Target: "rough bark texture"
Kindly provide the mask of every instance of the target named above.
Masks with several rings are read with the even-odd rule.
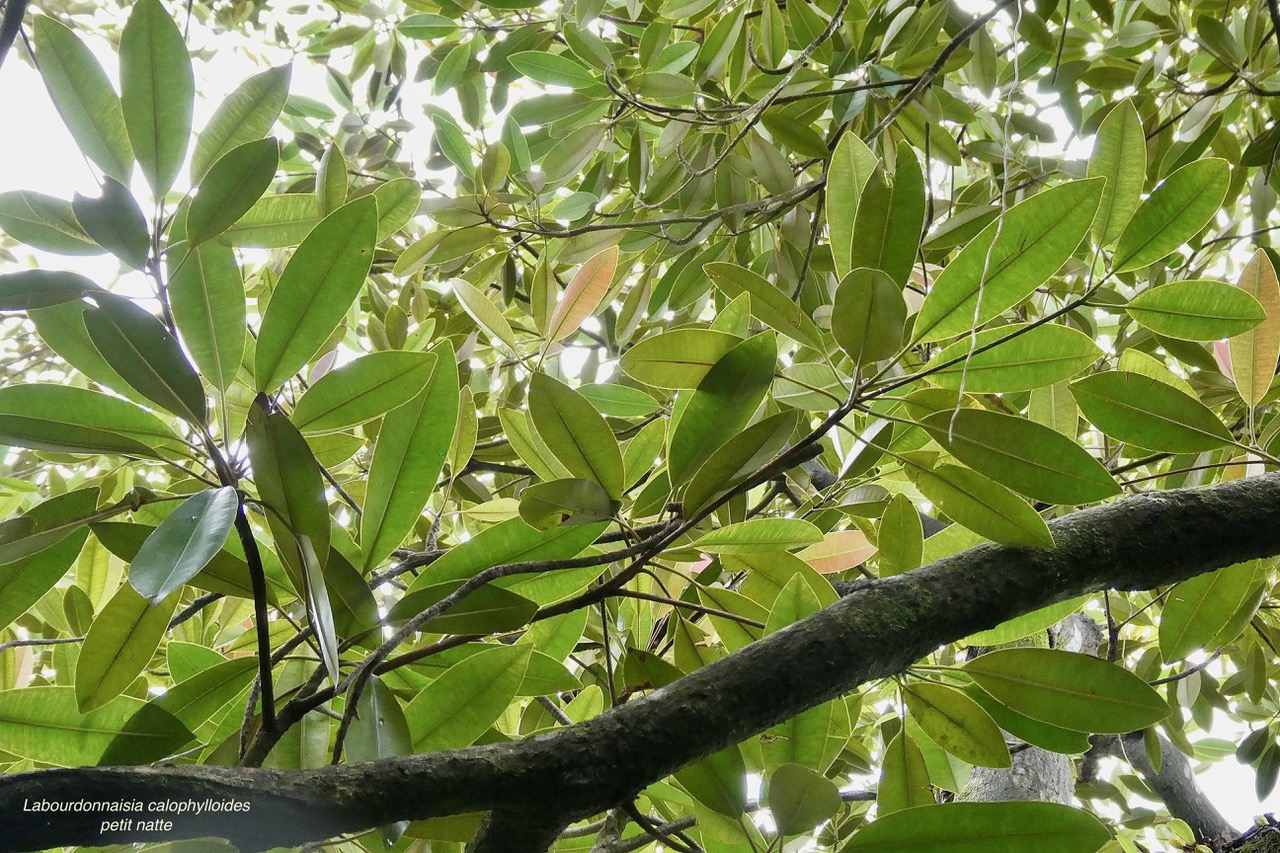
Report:
[[[1066,516],[1051,523],[1057,545],[1044,551],[983,545],[910,573],[867,583],[824,610],[668,686],[583,723],[530,739],[362,764],[292,772],[202,767],[68,769],[17,774],[0,779],[0,851],[35,851],[57,846],[160,839],[142,834],[102,836],[100,815],[58,814],[51,819],[22,812],[26,799],[132,798],[146,801],[237,797],[253,801],[253,811],[179,820],[164,839],[219,835],[250,851],[301,843],[396,821],[482,810],[517,812],[530,809],[565,823],[601,813],[677,769],[874,679],[892,675],[941,646],[1048,604],[1100,589],[1144,590],[1249,559],[1280,553],[1280,475],[1268,475],[1204,489],[1169,491],[1133,497]]]

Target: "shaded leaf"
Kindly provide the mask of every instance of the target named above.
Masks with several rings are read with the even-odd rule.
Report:
[[[270,132],[284,105],[288,93],[291,76],[291,66],[287,64],[260,72],[244,80],[219,106],[199,134],[191,156],[190,174],[193,184],[199,182],[212,165],[235,148],[265,136]]]
[[[129,580],[135,590],[155,605],[199,573],[222,548],[230,531],[239,508],[239,498],[234,488],[229,486],[197,493],[177,507],[146,540],[133,559],[129,572]]]
[[[178,343],[159,320],[131,300],[105,293],[95,295],[96,306],[85,311],[84,322],[91,341],[107,362],[130,386],[156,405],[196,425],[203,424],[207,417],[207,400],[199,377],[186,359]]]

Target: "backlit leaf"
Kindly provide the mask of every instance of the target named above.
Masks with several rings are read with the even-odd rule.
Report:
[[[1001,703],[1026,716],[1068,729],[1099,733],[1122,733],[1141,729],[1159,722],[1170,713],[1169,706],[1160,695],[1144,681],[1122,667],[1089,655],[1041,648],[1017,648],[992,651],[965,664],[964,670],[981,687]]]
[[[304,366],[327,340],[347,312],[363,284],[371,266],[376,237],[377,203],[370,197],[363,197],[347,204],[328,216],[308,234],[283,271],[263,317],[256,347],[255,376],[258,391],[273,391]]]
[[[162,198],[172,186],[185,158],[191,132],[195,83],[187,48],[179,28],[159,0],[139,0],[133,7],[120,39],[121,102],[124,120],[133,150],[156,199]]]
[[[1266,252],[1258,249],[1240,274],[1238,288],[1257,299],[1267,315],[1261,324],[1232,338],[1229,343],[1232,377],[1243,399],[1248,406],[1257,406],[1270,387],[1280,355],[1280,289],[1275,268]]]
[[[1118,272],[1136,270],[1162,260],[1202,230],[1222,205],[1230,179],[1230,170],[1225,160],[1213,158],[1191,162],[1169,175],[1137,209],[1120,236],[1113,259],[1113,268]]]
[[[1066,183],[1037,194],[1011,208],[1000,222],[991,222],[938,275],[917,316],[913,332],[916,342],[935,341],[968,331],[974,322],[984,323],[1022,301],[1049,278],[1070,258],[1087,233],[1097,209],[1105,181],[1094,179]],[[976,310],[981,293],[980,310]]]
[[[570,281],[549,320],[546,337],[551,342],[562,340],[577,330],[596,310],[612,282],[617,266],[619,250],[615,247],[607,249],[591,258],[578,269]]]
[[[1181,391],[1155,379],[1131,372],[1107,371],[1072,382],[1070,388],[1084,416],[1110,437],[1153,450],[1183,453],[1192,453],[1214,449],[1232,440],[1225,425],[1203,403]]]
[[[177,602],[177,595],[172,595],[155,605],[142,596],[129,584],[121,586],[97,616],[81,647],[75,674],[75,696],[78,707],[84,713],[100,708],[125,691],[151,660],[161,641]]]
[[[1267,317],[1259,301],[1246,291],[1223,282],[1203,280],[1188,280],[1175,282],[1142,291],[1124,309],[1136,321],[1160,335],[1187,340],[1207,341],[1236,336],[1255,328]]]
[[[384,418],[370,464],[366,501],[361,522],[361,548],[363,568],[366,572],[386,558],[412,530],[426,506],[444,464],[456,426],[459,394],[457,369],[452,346],[445,342],[433,350],[437,358],[430,378],[417,395]]]
[[[1011,766],[1011,758],[1000,729],[987,713],[974,700],[952,687],[928,682],[910,683],[905,691],[908,710],[931,740],[949,753],[969,763],[986,767],[1006,768]]]
[[[1087,812],[1057,803],[1016,801],[994,803],[968,802],[928,805],[904,809],[882,817],[858,830],[844,850],[850,853],[996,853],[1015,853],[1032,850],[1042,853],[1095,853],[1110,837],[1110,832],[1097,818]]]

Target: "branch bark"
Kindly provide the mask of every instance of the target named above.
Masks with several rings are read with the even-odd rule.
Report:
[[[869,581],[824,610],[650,694],[579,724],[525,740],[305,771],[197,767],[60,769],[17,774],[0,779],[0,818],[5,826],[0,853],[41,850],[51,847],[214,836],[226,838],[247,851],[295,845],[397,821],[478,811],[538,813],[563,826],[626,802],[647,785],[688,764],[868,682],[895,674],[944,645],[1029,611],[1085,593],[1108,589],[1145,590],[1246,560],[1280,554],[1280,473],[1200,489],[1163,491],[1124,499],[1052,521],[1056,546],[1045,551],[983,545],[904,575]],[[252,810],[179,818],[166,833],[102,833],[102,814],[61,812],[52,815],[23,812],[24,801],[101,799],[136,799],[145,805],[170,800],[248,800]]]

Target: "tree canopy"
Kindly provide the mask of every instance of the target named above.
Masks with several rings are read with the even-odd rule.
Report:
[[[1261,799],[1280,777],[1276,555],[1280,555],[1280,258],[1270,248],[1278,197],[1280,12],[1274,2],[609,0],[270,4],[52,3],[27,10],[14,53],[33,66],[102,188],[98,196],[0,192],[0,851],[222,837],[247,850],[319,844],[346,851],[780,850],[796,841],[838,851],[1109,851],[1221,849],[1237,835],[1194,785],[1192,767],[1233,760],[1252,767]],[[1065,800],[985,802],[977,783],[1034,750],[1070,773]],[[196,108],[230,38],[258,45],[259,69],[208,110]],[[1102,626],[1096,649],[1067,642],[1057,625],[1077,613]],[[119,274],[89,278],[67,256],[111,256]],[[325,89],[293,85],[302,67],[324,70]]]

